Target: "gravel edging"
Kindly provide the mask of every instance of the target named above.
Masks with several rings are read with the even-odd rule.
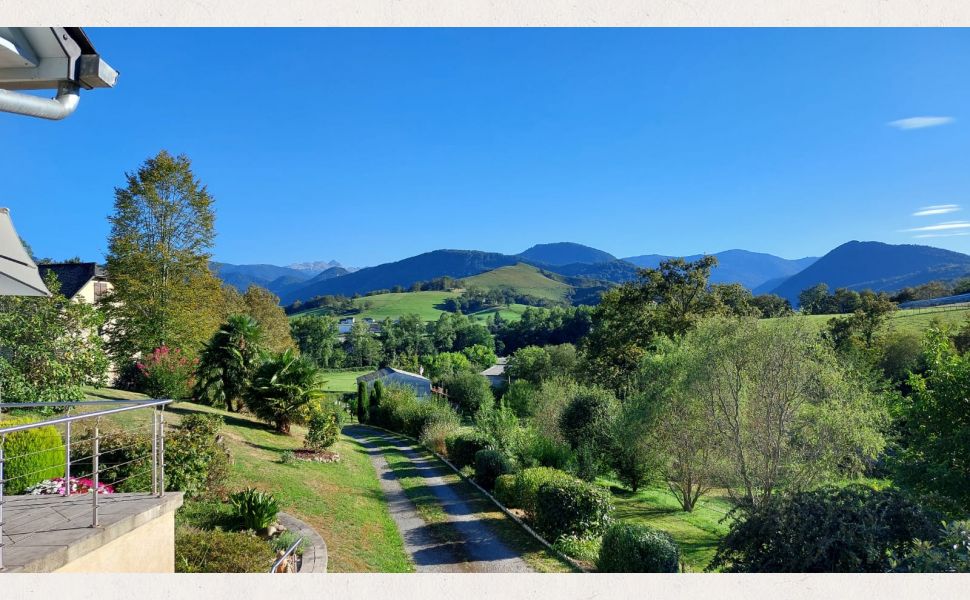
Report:
[[[558,550],[528,525],[472,479],[466,476],[446,458],[422,444],[415,438],[377,426],[369,424],[361,424],[364,426],[383,431],[412,442],[418,447],[425,450],[434,456],[452,470],[463,480],[469,483],[487,498],[502,512],[516,523],[525,531],[556,556],[574,568],[584,573],[588,573],[592,571]]]
[[[288,530],[304,538],[307,543],[302,556],[298,573],[327,573],[328,553],[326,544],[322,537],[307,523],[287,513],[279,512],[277,518],[278,522]]]

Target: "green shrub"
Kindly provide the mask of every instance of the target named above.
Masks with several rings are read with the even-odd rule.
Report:
[[[616,523],[609,528],[603,536],[600,550],[597,561],[597,569],[602,572],[617,573],[672,573],[678,571],[680,554],[678,547],[668,533],[643,525],[628,523]]]
[[[446,439],[446,447],[448,459],[459,469],[475,463],[475,456],[478,451],[488,448],[488,439],[477,432],[464,431],[451,436]]]
[[[304,439],[303,447],[314,450],[322,450],[330,447],[336,442],[339,432],[338,417],[334,414],[321,411],[316,411],[309,420],[307,432]]]
[[[494,497],[505,506],[509,508],[520,508],[517,492],[516,485],[516,476],[512,474],[504,474],[496,477],[493,493]]]
[[[944,524],[939,539],[935,542],[919,540],[911,550],[902,558],[894,557],[892,572],[927,573],[970,573],[970,521],[958,521]]]
[[[450,401],[456,404],[462,412],[468,415],[473,415],[482,407],[494,403],[494,398],[489,381],[483,376],[474,372],[462,371],[445,378],[442,382],[443,386],[448,392]]]
[[[536,499],[535,525],[538,531],[548,539],[555,540],[564,535],[572,535],[582,538],[588,538],[602,534],[612,522],[611,514],[613,509],[610,493],[603,488],[578,480],[564,481],[544,484],[539,488]]]
[[[294,452],[290,450],[285,450],[280,453],[279,463],[286,465],[290,465],[295,464],[297,460]]]
[[[229,499],[234,511],[235,516],[239,519],[243,528],[258,531],[263,531],[273,524],[279,512],[279,505],[276,499],[270,494],[252,488],[248,488],[242,491],[231,494]]]
[[[153,398],[164,398],[178,400],[192,397],[192,391],[195,383],[194,374],[198,361],[189,357],[178,348],[172,349],[166,346],[160,346],[136,365],[143,378],[140,388],[147,395]]]
[[[904,556],[915,547],[917,539],[933,543],[940,537],[939,517],[898,491],[890,489],[878,491],[863,485],[854,484],[843,487],[826,486],[815,490],[773,497],[757,507],[744,511],[731,523],[729,532],[722,539],[709,569],[720,567],[729,572],[755,573],[762,572],[885,572],[891,569],[891,556]]]
[[[501,475],[511,473],[512,467],[507,458],[498,451],[489,449],[477,451],[475,458],[475,480],[484,488],[491,491],[494,487],[496,479]]]
[[[175,513],[176,527],[192,527],[205,530],[220,529],[230,531],[241,529],[240,522],[231,505],[220,501],[186,501]]]
[[[535,519],[538,493],[542,485],[549,483],[557,483],[573,481],[573,477],[567,473],[556,469],[544,467],[535,467],[526,469],[516,475],[516,495],[519,505],[530,518]]]
[[[228,532],[217,530],[204,530],[192,528],[177,528],[175,539],[175,552],[176,572],[189,573],[267,573],[275,559],[275,554],[271,546],[261,539],[250,533],[240,532]]]
[[[217,496],[222,495],[231,465],[231,457],[223,443],[219,432],[223,422],[221,416],[208,414],[189,414],[182,417],[180,425],[167,431],[165,439],[165,468],[166,490],[183,491],[189,499],[211,494]]]
[[[460,427],[460,417],[453,411],[436,411],[432,418],[426,421],[419,438],[422,444],[436,452],[442,454],[446,452],[446,440],[457,432]]]
[[[600,552],[601,548],[601,539],[597,537],[589,538],[580,537],[573,535],[565,535],[560,537],[553,543],[553,547],[560,552],[572,558],[592,563],[595,563]]]
[[[3,493],[13,495],[22,493],[25,489],[47,479],[63,477],[65,469],[65,448],[59,432],[51,425],[7,434],[5,449],[4,477],[7,481]],[[0,421],[0,427],[7,427],[35,422],[34,418],[8,418]]]
[[[534,464],[540,466],[563,470],[567,469],[573,460],[573,454],[569,447],[564,443],[551,439],[542,433],[536,430],[528,440],[528,444],[524,452],[527,464]]]
[[[417,399],[413,389],[408,387],[385,387],[380,405],[370,414],[370,422],[390,430],[407,435],[414,438],[419,438],[427,425],[435,421],[458,423],[458,417],[454,410],[446,401],[437,398]]]

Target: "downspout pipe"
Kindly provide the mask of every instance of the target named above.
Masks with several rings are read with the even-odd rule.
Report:
[[[56,97],[48,99],[4,89],[0,89],[0,112],[6,112],[52,120],[61,120],[71,115],[78,107],[80,86],[73,82],[60,82]]]

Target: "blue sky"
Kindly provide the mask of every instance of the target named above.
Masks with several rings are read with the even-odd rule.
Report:
[[[0,205],[10,206],[18,228],[40,256],[102,260],[114,190],[144,159],[162,149],[187,154],[216,201],[218,235],[214,258],[228,263],[281,263],[335,258],[349,265],[372,265],[439,248],[465,248],[514,253],[540,242],[577,241],[623,256],[651,253],[688,254],[741,247],[791,258],[821,254],[850,239],[929,244],[970,253],[970,227],[970,34],[965,30],[452,29],[332,30],[87,29],[97,49],[121,74],[116,89],[84,92],[77,114],[59,123],[0,114],[0,138],[4,143]]]

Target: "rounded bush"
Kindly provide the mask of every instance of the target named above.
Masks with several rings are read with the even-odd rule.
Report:
[[[505,506],[509,508],[520,508],[517,493],[517,476],[510,474],[504,474],[496,477],[493,493],[494,497]]]
[[[541,486],[547,483],[556,483],[570,481],[574,479],[571,475],[560,470],[546,467],[532,467],[524,470],[516,476],[516,495],[521,507],[531,518],[535,518],[538,491]]]
[[[448,458],[454,465],[460,469],[466,466],[475,465],[475,456],[477,452],[488,447],[488,441],[482,436],[475,432],[463,432],[446,438],[446,447]]]
[[[331,412],[323,412],[322,410],[314,413],[309,421],[307,432],[304,439],[304,447],[309,449],[318,450],[326,449],[332,446],[336,441],[340,431],[337,415]]]
[[[5,451],[4,477],[7,481],[4,490],[5,494],[15,495],[36,484],[48,479],[65,476],[65,455],[64,444],[58,431],[52,425],[12,433],[7,435]],[[9,418],[0,421],[0,427],[7,427],[35,422],[34,418]]]
[[[496,480],[500,475],[507,474],[512,472],[512,467],[507,458],[498,451],[489,449],[478,451],[475,455],[475,479],[484,489],[491,490],[494,488]]]
[[[559,482],[547,483],[540,486],[537,493],[535,519],[536,529],[550,541],[554,541],[565,534],[585,538],[602,534],[612,523],[611,514],[613,510],[610,493],[601,487],[578,480],[574,479]]]
[[[677,545],[667,533],[647,526],[629,523],[618,523],[611,526],[603,536],[597,563],[597,569],[602,572],[617,573],[665,573],[678,571],[680,553]]]

